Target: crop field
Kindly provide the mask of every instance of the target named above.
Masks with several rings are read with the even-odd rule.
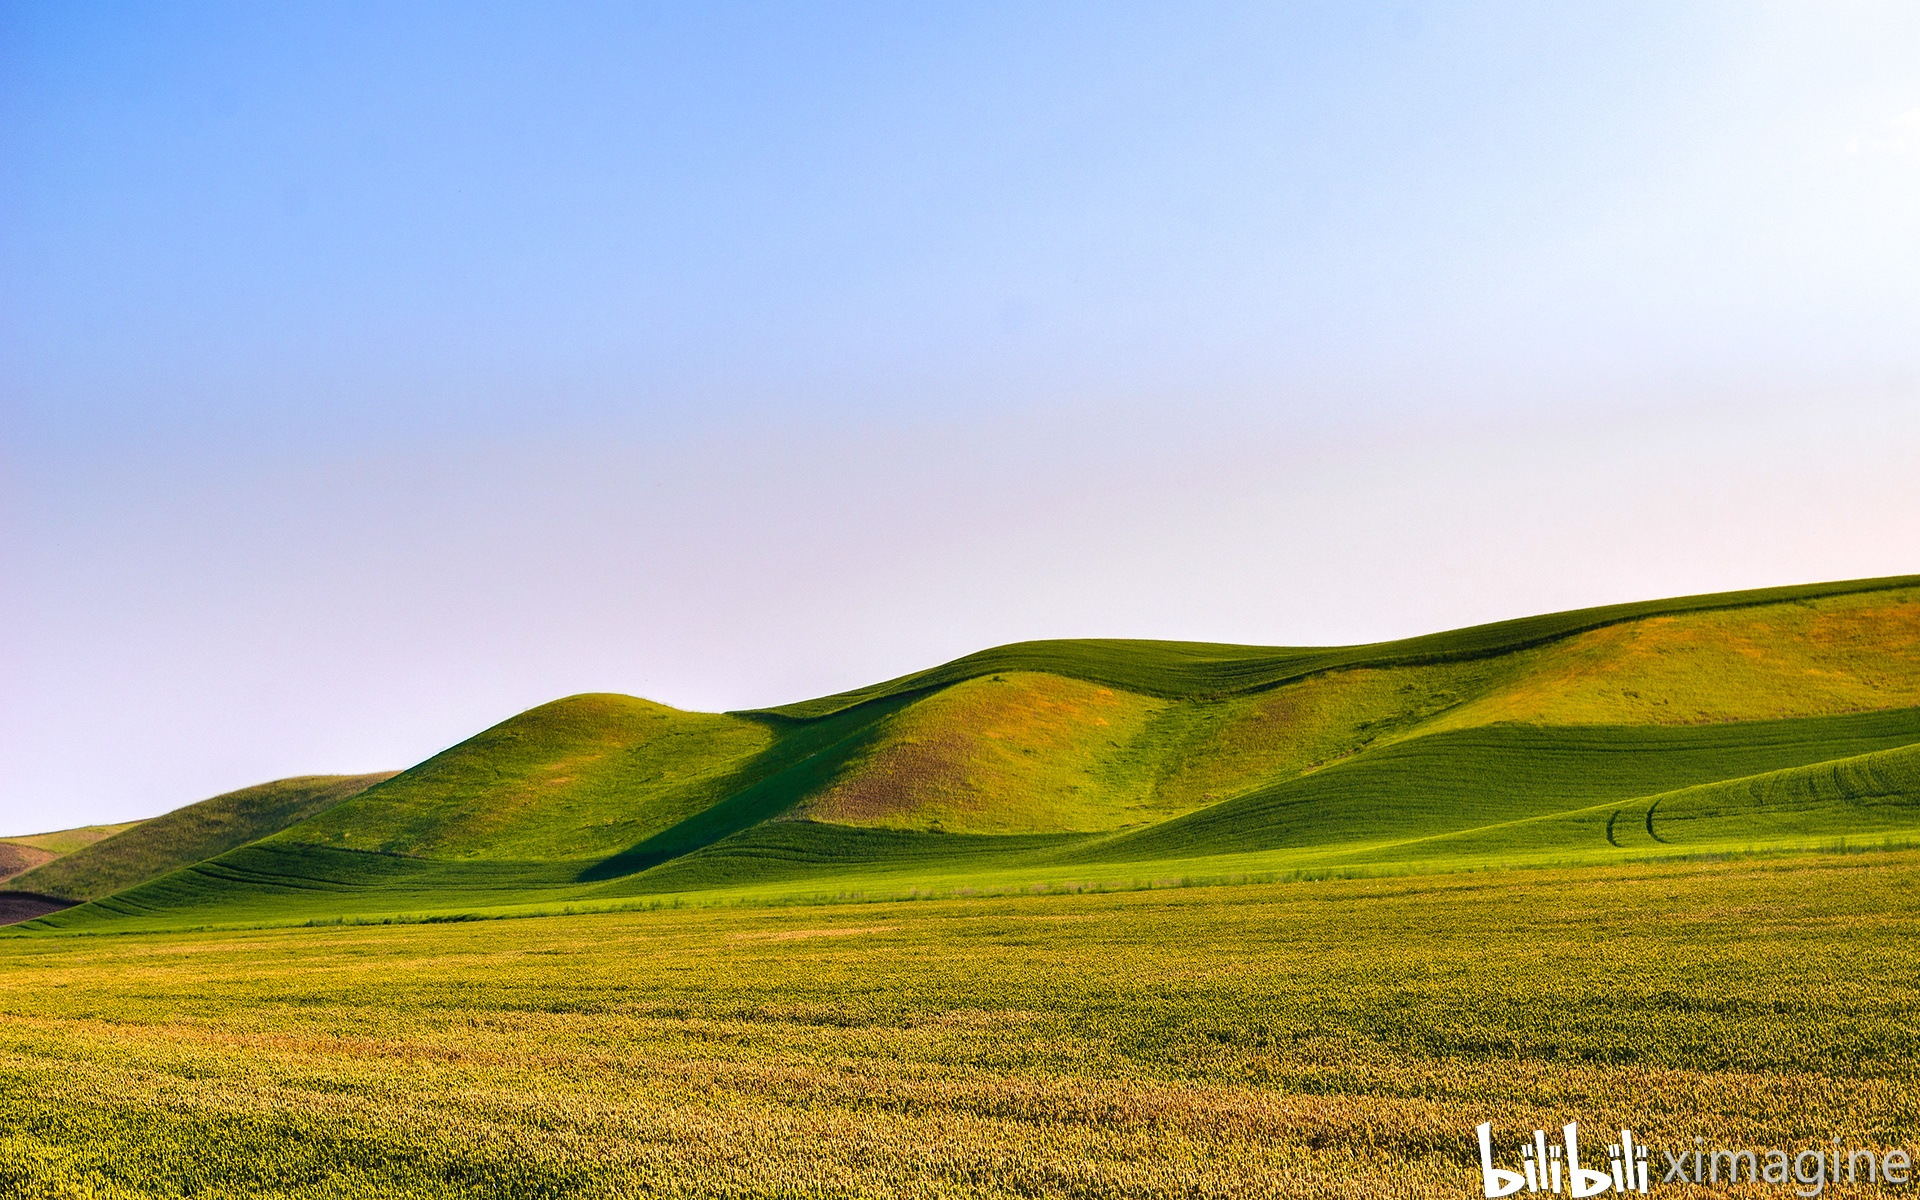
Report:
[[[1877,853],[1084,894],[825,905],[660,908],[643,912],[457,923],[0,939],[0,1194],[24,1197],[959,1196],[1094,1197],[1477,1195],[1472,1127],[1624,1126],[1665,1143],[1908,1145],[1920,1138],[1920,983],[1910,938],[1920,911],[1920,853]]]
[[[0,886],[0,945],[0,1197],[946,1197],[1459,1196],[1479,1193],[1474,1127],[1630,1129],[1656,1146],[1920,1148],[1920,579],[1900,578],[1663,601],[1539,617],[1372,646],[1301,649],[1086,640],[1005,646],[858,691],[758,712],[691,713],[622,694],[570,696],[515,715],[399,773],[291,778],[222,794],[130,826],[15,839],[16,874]]]

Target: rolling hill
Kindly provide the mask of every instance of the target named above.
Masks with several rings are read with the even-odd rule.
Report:
[[[88,826],[46,833],[0,838],[0,883],[130,828],[140,822],[130,822],[121,824]]]
[[[1904,844],[1920,834],[1920,576],[1692,597],[1554,614],[1366,647],[1274,648],[1126,641],[1033,642],[1001,647],[854,692],[761,711],[699,715],[620,695],[576,695],[515,716],[399,775],[221,845],[188,839],[118,876],[81,858],[40,868],[88,904],[31,923],[36,930],[413,919],[675,903],[1146,884],[1237,877],[1416,871]],[[103,865],[120,839],[157,838],[154,821],[86,851]]]
[[[86,841],[71,851],[7,880],[6,889],[73,901],[95,900],[213,857],[320,814],[330,806],[392,775],[386,773],[362,776],[312,776],[287,779],[223,794],[145,821],[119,826],[99,827],[106,835]]]

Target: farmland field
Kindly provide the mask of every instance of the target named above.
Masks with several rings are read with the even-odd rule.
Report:
[[[1084,894],[773,906],[707,906],[528,920],[0,939],[0,1194],[19,1196],[1389,1196],[1477,1194],[1472,1125],[1527,1129],[1574,1119],[1678,1143],[1913,1145],[1920,1132],[1920,982],[1910,938],[1920,911],[1920,853],[1894,851]]]
[[[1920,580],[1910,577],[1669,600],[1558,614],[1370,646],[1313,649],[1106,641],[1018,643],[856,691],[767,710],[700,714],[611,693],[566,697],[511,717],[399,773],[289,778],[213,797],[122,829],[69,831],[18,841],[21,871],[1,887],[0,1051],[0,1197],[560,1197],[677,1196],[1354,1197],[1481,1194],[1474,1127],[1632,1129],[1650,1145],[1920,1150]]]

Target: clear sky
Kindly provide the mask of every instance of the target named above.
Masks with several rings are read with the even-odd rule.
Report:
[[[609,689],[702,709],[772,704],[858,685],[1020,637],[1121,635],[1297,645],[1374,640],[1552,609],[1707,590],[1920,571],[1920,6],[1839,3],[1179,4],[130,4],[0,0],[0,834],[135,817],[279,775],[402,767],[538,701]]]

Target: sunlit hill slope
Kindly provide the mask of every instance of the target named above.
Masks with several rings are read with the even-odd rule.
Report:
[[[86,840],[66,853],[8,880],[9,888],[73,900],[98,899],[259,839],[323,812],[327,807],[393,775],[389,772],[362,776],[305,776],[277,781],[210,798],[151,819],[122,826],[98,827],[106,836]]]
[[[0,884],[134,826],[140,822],[89,826],[46,833],[0,838]]]
[[[1851,849],[1920,841],[1920,578],[1907,577],[1668,600],[1551,615],[1371,646],[1299,649],[1117,641],[1024,642],[851,693],[759,712],[698,715],[615,694],[569,697],[519,715],[410,769],[249,840],[156,870],[93,874],[63,893],[93,902],[29,923],[34,930],[427,918],[742,899],[1155,884],[1170,881],[1614,861],[1675,855]]]

